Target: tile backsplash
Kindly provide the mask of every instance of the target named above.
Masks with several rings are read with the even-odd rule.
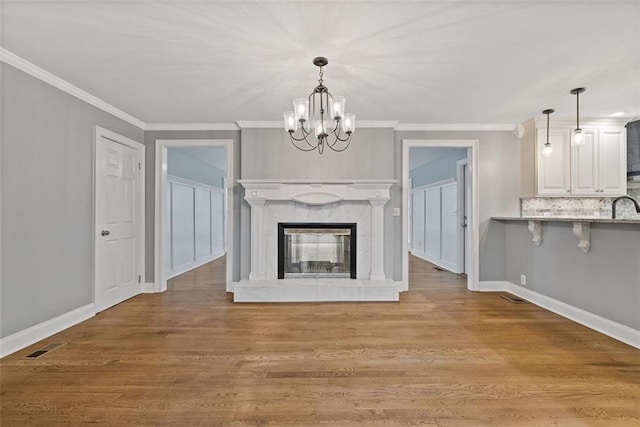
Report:
[[[546,217],[569,218],[612,218],[612,202],[614,198],[561,198],[551,197],[549,198],[529,198],[521,200],[521,213],[522,217]],[[637,214],[633,205],[630,201],[618,201],[616,208],[616,216],[620,219],[640,219],[640,214]],[[640,184],[630,183],[627,194],[640,202]]]

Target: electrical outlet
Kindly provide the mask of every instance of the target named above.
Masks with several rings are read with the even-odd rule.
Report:
[[[520,277],[520,283],[522,286],[526,286],[526,275],[522,274]]]
[[[400,213],[400,208],[394,208],[393,211],[393,216],[400,216],[401,212]]]

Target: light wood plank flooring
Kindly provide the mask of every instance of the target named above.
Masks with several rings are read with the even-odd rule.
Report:
[[[93,318],[1,361],[1,426],[109,425],[253,426],[274,425],[392,426],[397,425],[476,426],[640,426],[640,351],[529,304],[512,304],[496,294],[468,292],[460,276],[435,270],[431,264],[412,257],[410,291],[403,294],[399,303],[234,304],[224,290],[224,258],[170,281],[167,293],[141,295],[107,310]],[[24,356],[52,342],[65,344],[35,360]]]

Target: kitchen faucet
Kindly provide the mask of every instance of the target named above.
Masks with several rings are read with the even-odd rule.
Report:
[[[612,205],[612,218],[615,219],[616,217],[616,204],[619,200],[623,199],[627,199],[632,201],[635,206],[636,212],[640,214],[640,205],[636,199],[627,195],[622,195],[624,196],[620,196],[613,200]]]

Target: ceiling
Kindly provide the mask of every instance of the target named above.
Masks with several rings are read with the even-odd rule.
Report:
[[[403,123],[515,123],[540,114],[544,108],[555,108],[557,117],[575,116],[575,98],[568,90],[584,85],[588,90],[580,97],[581,117],[603,117],[622,110],[628,118],[640,116],[640,1],[537,1],[533,0],[455,1],[191,1],[95,0],[2,1],[2,47],[147,123],[232,123],[236,121],[280,121],[283,111],[291,109],[291,99],[306,96],[317,83],[317,68],[311,63],[314,56],[326,56],[325,83],[333,93],[347,96],[347,110],[356,113],[358,120],[397,120]]]

